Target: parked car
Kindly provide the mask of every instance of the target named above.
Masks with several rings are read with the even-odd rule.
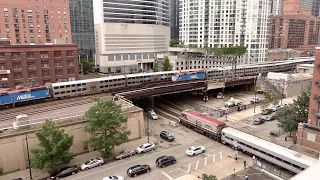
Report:
[[[253,97],[250,102],[252,103],[250,104],[259,103],[260,102],[260,98],[258,97]]]
[[[186,154],[190,156],[193,156],[198,154],[203,153],[205,152],[205,148],[202,146],[193,146],[191,147],[186,150]]]
[[[275,114],[270,114],[272,115],[261,116],[260,118],[264,119],[266,121],[271,121],[275,120]]]
[[[151,171],[151,167],[148,165],[135,165],[137,166],[130,167],[127,171],[128,176],[133,177],[133,176],[136,177],[138,175],[149,172]]]
[[[221,92],[220,91],[217,95],[217,99],[222,99],[223,97],[223,93]]]
[[[152,119],[153,120],[157,120],[158,118],[157,114],[153,111],[155,110],[152,110],[148,111],[148,117]]]
[[[176,162],[176,158],[173,156],[162,156],[156,159],[156,162],[155,162],[158,167],[161,167],[165,168],[163,167],[173,164],[177,163]]]
[[[103,180],[124,180],[124,177],[116,175],[117,176],[109,176],[102,179]]]
[[[137,148],[137,153],[139,154],[147,152],[155,149],[155,145],[152,143],[146,143]]]
[[[281,107],[281,105],[276,105],[270,109],[274,112],[278,111]]]
[[[166,131],[161,131],[160,135],[160,139],[161,138],[167,141],[171,142],[175,140],[175,137],[170,133]]]
[[[94,158],[87,160],[85,163],[80,166],[81,170],[87,170],[91,168],[97,167],[98,166],[102,166],[100,165],[104,164],[104,162],[103,158]]]
[[[270,109],[265,109],[262,111],[262,115],[267,115],[272,113],[274,111]]]
[[[62,168],[59,169],[50,175],[50,179],[58,179],[64,177],[68,177],[66,176],[77,174],[75,173],[79,172],[79,167],[75,165],[74,166],[70,166]]]
[[[254,125],[259,125],[264,123],[266,121],[264,119],[260,118],[256,118],[253,122]]]
[[[279,108],[282,108],[286,106],[288,106],[288,104],[283,104],[279,106],[281,107]]]
[[[116,156],[115,159],[120,160],[124,158],[130,157],[134,155],[135,153],[136,155],[136,151],[132,149],[128,149],[124,151],[122,151],[121,150],[120,155]]]

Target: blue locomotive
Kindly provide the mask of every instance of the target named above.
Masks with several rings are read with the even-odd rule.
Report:
[[[198,70],[196,71],[180,72],[173,75],[172,77],[172,81],[181,81],[198,80],[204,80],[206,79],[206,75],[204,70]]]

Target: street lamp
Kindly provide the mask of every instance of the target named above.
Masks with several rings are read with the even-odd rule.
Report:
[[[125,61],[123,60],[124,65],[123,70],[124,68],[124,74],[126,74],[126,70]]]
[[[256,104],[256,91],[257,93],[256,85],[257,77],[255,77],[254,80],[254,84],[255,94],[254,99],[255,97],[254,102],[254,112],[255,114]]]
[[[27,133],[25,133],[26,137],[26,143],[27,151],[28,159],[29,169],[30,179],[32,179],[32,173],[31,168],[30,157],[29,150],[28,141],[28,137]]]

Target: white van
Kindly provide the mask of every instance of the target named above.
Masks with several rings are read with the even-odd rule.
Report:
[[[148,117],[152,119],[153,120],[157,120],[158,118],[158,117],[154,111],[153,110],[149,110],[151,111],[148,111]]]

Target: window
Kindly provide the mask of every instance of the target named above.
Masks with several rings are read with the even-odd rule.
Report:
[[[123,60],[128,60],[128,55],[123,55]]]
[[[61,61],[56,61],[55,63],[55,67],[61,67],[62,65]]]
[[[116,61],[120,61],[121,59],[121,55],[116,55]]]
[[[130,60],[135,60],[135,55],[133,54],[131,55],[130,56]]]
[[[68,74],[74,74],[74,69],[68,69]]]
[[[45,68],[49,68],[49,62],[45,61],[43,62],[41,62],[41,67]]]
[[[137,60],[141,60],[142,59],[142,55],[141,54],[137,54]]]
[[[61,51],[54,51],[54,57],[61,57]]]
[[[42,74],[44,76],[50,76],[50,72],[48,71],[43,71]]]
[[[108,55],[108,61],[114,61],[114,55]]]
[[[148,54],[143,54],[143,59],[148,59]]]

